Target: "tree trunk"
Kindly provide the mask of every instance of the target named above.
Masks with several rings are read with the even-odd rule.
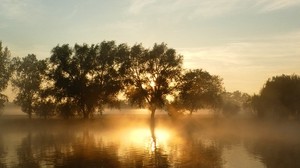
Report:
[[[156,141],[155,130],[155,113],[156,109],[154,108],[152,108],[151,111],[150,126],[151,132],[151,136],[152,136],[154,143]]]
[[[191,117],[194,110],[188,110],[191,112],[189,114]]]
[[[31,108],[28,112],[28,116],[31,121],[32,118],[32,112]]]

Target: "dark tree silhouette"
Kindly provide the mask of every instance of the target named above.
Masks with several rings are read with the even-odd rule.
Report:
[[[214,108],[218,106],[220,104],[221,100],[221,95],[224,89],[223,88],[222,83],[222,79],[217,76],[213,75],[210,75],[208,72],[201,69],[197,69],[193,70],[190,70],[185,73],[182,78],[179,87],[179,94],[175,101],[176,103],[181,105],[181,108],[188,110],[191,114],[197,110],[204,108]]]
[[[17,105],[21,106],[22,111],[28,114],[28,116],[31,120],[33,113],[35,113],[38,107],[42,102],[41,101],[41,97],[40,97],[43,78],[44,78],[43,74],[46,70],[46,66],[45,62],[41,60],[37,60],[36,56],[32,54],[21,59],[19,58],[14,58],[14,63],[15,73],[12,78],[12,84],[14,88],[18,91],[17,95],[14,101]]]
[[[252,104],[254,109],[259,117],[266,118],[285,118],[290,117],[299,118],[300,106],[300,77],[297,75],[282,75],[273,77],[266,82],[259,95],[253,96],[252,100]]]
[[[2,110],[4,106],[4,103],[8,101],[8,100],[7,96],[1,93],[1,92],[5,90],[8,84],[9,79],[11,74],[10,57],[10,52],[6,46],[3,50],[2,43],[0,40],[0,115],[2,112]]]
[[[101,112],[101,114],[105,104],[114,105],[117,103],[117,96],[121,88],[121,82],[119,75],[118,69],[121,65],[116,56],[117,48],[114,41],[104,42],[99,45],[93,45],[89,46],[85,44],[81,45],[76,44],[73,49],[68,45],[56,46],[52,51],[52,55],[50,59],[50,65],[49,78],[54,84],[51,92],[59,106],[58,111],[65,117],[69,117],[76,114],[76,113],[83,116],[83,118],[88,118],[97,110]]]
[[[139,106],[140,107],[147,107],[151,112],[151,120],[154,121],[154,118],[156,109],[161,108],[165,105],[166,101],[166,96],[172,94],[175,88],[176,83],[179,78],[182,68],[182,56],[177,54],[174,49],[168,48],[166,44],[162,43],[163,44],[155,44],[151,50],[144,49],[141,44],[133,46],[124,56],[126,57],[123,66],[127,73],[125,81],[127,85],[126,91],[126,95],[131,103]]]

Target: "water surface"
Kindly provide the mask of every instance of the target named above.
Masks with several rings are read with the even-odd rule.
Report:
[[[99,119],[85,121],[81,120],[42,120],[36,119],[32,121],[22,118],[16,119],[10,118],[0,119],[0,168],[9,167],[87,167],[175,167],[235,168],[237,167],[250,168],[268,167],[272,168],[287,167],[300,167],[300,139],[298,133],[299,124],[288,124],[274,125],[259,122],[247,121],[204,119],[194,118],[174,121],[167,117],[157,117],[154,135],[152,134],[147,117],[135,116],[107,116]]]

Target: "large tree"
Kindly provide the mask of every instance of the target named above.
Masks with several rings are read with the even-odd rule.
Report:
[[[17,90],[17,94],[15,100],[14,100],[17,105],[21,106],[22,111],[28,114],[28,116],[31,120],[33,114],[36,113],[37,109],[41,103],[42,100],[40,94],[41,96],[42,86],[42,82],[44,78],[44,73],[46,69],[46,65],[44,60],[38,60],[35,55],[31,54],[30,54],[25,57],[21,58],[14,58],[14,64],[15,72],[12,78],[12,83],[13,87]]]
[[[203,108],[214,108],[218,106],[220,104],[221,100],[221,95],[224,90],[222,85],[222,81],[220,77],[213,75],[209,74],[208,72],[201,69],[195,69],[193,70],[189,70],[183,74],[179,87],[179,92],[178,96],[175,100],[175,101],[178,105],[179,103],[181,108],[188,110],[191,114],[196,111]]]
[[[1,92],[5,90],[8,84],[9,79],[11,74],[11,70],[10,61],[11,61],[10,56],[10,52],[6,46],[3,50],[2,43],[0,40],[0,115],[2,112],[2,110],[4,106],[4,103],[8,101],[8,100],[7,96],[1,93]]]
[[[97,110],[102,111],[105,104],[114,105],[117,101],[117,97],[122,85],[119,76],[119,71],[120,63],[116,55],[117,51],[117,47],[113,41],[104,42],[98,45],[93,45],[89,46],[85,44],[81,45],[76,44],[73,49],[67,45],[57,46],[52,50],[52,54],[49,60],[50,64],[49,78],[53,83],[52,91],[50,91],[59,106],[58,109],[64,117],[69,117],[76,114],[83,116],[83,118],[88,118]]]
[[[171,48],[168,48],[166,44],[162,43],[163,44],[155,44],[151,50],[143,48],[141,44],[135,45],[126,53],[128,54],[123,54],[124,58],[124,63],[127,74],[127,77],[125,81],[127,87],[126,90],[126,95],[131,103],[139,106],[148,108],[151,112],[151,118],[154,122],[154,118],[156,109],[161,108],[165,105],[167,96],[172,94],[175,88],[176,82],[178,81],[182,68],[182,56],[177,54],[175,50]]]
[[[282,75],[280,76],[276,76],[268,79],[261,90],[259,95],[253,96],[252,100],[252,104],[259,117],[272,118],[284,118],[291,117],[300,118],[300,76],[296,75]]]

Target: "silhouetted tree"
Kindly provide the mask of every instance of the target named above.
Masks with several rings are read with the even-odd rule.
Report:
[[[222,112],[223,115],[227,117],[233,116],[237,114],[242,111],[244,111],[248,109],[250,105],[249,105],[251,98],[251,96],[246,93],[243,93],[239,91],[236,91],[232,92],[224,92],[222,95],[222,102],[220,108]]]
[[[8,84],[9,79],[11,74],[11,70],[10,61],[11,61],[10,56],[10,52],[6,46],[3,50],[2,43],[0,40],[0,113],[1,115],[4,105],[4,103],[8,101],[8,100],[7,96],[1,93],[1,92],[5,90]]]
[[[45,72],[46,66],[45,62],[41,60],[38,60],[35,55],[31,54],[21,59],[19,58],[14,58],[14,62],[15,72],[11,81],[14,88],[18,90],[17,96],[16,96],[15,100],[14,100],[17,105],[21,106],[22,111],[26,113],[27,113],[29,118],[32,118],[33,113],[35,113],[38,104],[41,100],[41,99],[40,95],[41,91],[43,76],[44,78],[43,73]]]
[[[127,77],[125,81],[127,85],[126,91],[126,95],[131,103],[139,106],[140,107],[147,107],[151,112],[151,120],[154,121],[155,112],[157,108],[161,108],[165,105],[166,101],[166,96],[172,94],[182,69],[182,56],[177,54],[174,49],[168,48],[166,44],[162,43],[163,44],[155,44],[151,50],[144,49],[141,44],[131,47],[130,51],[124,52],[124,62],[123,66],[127,74]]]
[[[81,45],[76,44],[73,49],[67,45],[58,46],[53,49],[50,61],[50,65],[49,78],[53,83],[52,91],[50,91],[58,105],[58,110],[63,116],[68,117],[75,115],[76,113],[83,116],[84,118],[88,118],[97,110],[102,111],[105,104],[114,105],[117,103],[117,95],[122,87],[118,69],[120,66],[116,55],[117,51],[117,47],[113,41],[105,42],[105,41],[98,45],[93,45],[89,46],[85,44]]]
[[[299,118],[300,106],[300,77],[297,75],[282,75],[280,76],[276,76],[268,79],[261,91],[259,95],[255,95],[252,99],[252,103],[253,107],[257,113],[257,116],[261,117],[270,118],[285,118],[290,117]]]
[[[214,75],[210,75],[208,72],[201,69],[197,69],[193,70],[190,70],[185,73],[182,78],[179,87],[179,94],[177,99],[175,100],[176,104],[181,104],[181,108],[188,110],[191,114],[196,111],[203,108],[214,108],[216,107],[220,104],[221,100],[221,95],[223,91],[222,80],[222,79],[217,76]]]

